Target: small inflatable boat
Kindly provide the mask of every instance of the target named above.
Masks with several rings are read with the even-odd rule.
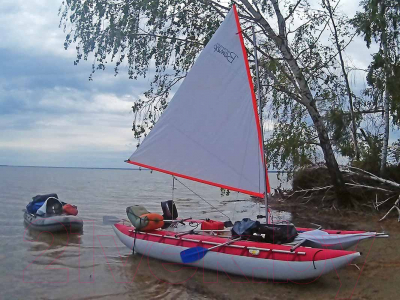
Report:
[[[44,217],[28,213],[29,212],[25,211],[24,216],[24,220],[28,228],[41,231],[54,232],[69,232],[78,231],[82,230],[83,225],[83,221],[80,217],[69,215],[48,215]]]
[[[77,207],[60,201],[59,200],[57,194],[48,194],[46,195],[36,195],[30,203],[29,203],[24,211],[24,222],[28,228],[40,231],[53,232],[70,232],[83,230],[83,221],[80,217],[76,216],[78,213]]]

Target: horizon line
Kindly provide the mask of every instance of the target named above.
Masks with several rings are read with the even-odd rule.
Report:
[[[113,170],[136,170],[134,171],[140,170],[138,171],[145,170],[152,171],[152,169],[144,168],[132,168],[112,167],[77,167],[69,166],[71,167],[65,166],[42,166],[22,165],[10,165],[0,164],[0,167],[19,167],[38,168],[62,168],[81,169],[94,169]],[[268,170],[268,173],[277,173],[280,171],[272,170]],[[287,173],[287,171],[281,171],[279,172]]]
[[[20,167],[39,168],[63,168],[82,169],[109,169],[128,170],[148,170],[150,169],[140,168],[132,168],[112,167],[85,167],[65,166],[45,166],[25,165],[10,165],[0,164],[0,167]]]

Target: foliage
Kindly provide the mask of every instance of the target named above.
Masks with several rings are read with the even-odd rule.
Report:
[[[367,142],[361,144],[361,160],[359,161],[353,162],[353,166],[363,169],[374,174],[379,174],[380,164],[380,160],[382,149],[382,137],[369,133],[367,137]]]
[[[292,123],[280,123],[276,124],[275,129],[267,144],[267,151],[270,160],[269,163],[281,170],[287,170],[289,177],[296,168],[311,165],[317,161],[317,147],[318,145],[315,139],[312,139],[312,135],[315,134],[305,122],[301,122],[300,124],[294,122]]]
[[[223,19],[231,4],[224,6],[212,1],[176,0],[122,1],[93,0],[64,0],[60,9],[61,24],[66,32],[65,49],[76,43],[77,56],[76,65],[82,59],[87,60],[92,53],[94,57],[91,80],[96,70],[104,70],[110,62],[114,64],[115,75],[119,73],[125,64],[129,78],[135,79],[152,75],[151,88],[144,94],[144,98],[137,99],[132,108],[136,115],[133,130],[137,138],[142,137],[155,122],[168,103],[170,89],[182,79],[193,64],[197,55],[210,38]],[[287,13],[287,32],[292,50],[315,96],[315,100],[322,109],[328,107],[331,101],[337,97],[342,87],[333,71],[336,67],[334,60],[336,54],[333,45],[321,43],[321,37],[326,26],[327,14],[316,9],[307,1],[280,1],[281,11]],[[299,97],[299,86],[293,79],[292,72],[268,34],[260,33],[258,37],[262,52],[261,75],[263,91],[266,96],[272,90],[273,101],[271,108],[273,117],[279,122],[284,122],[286,117],[296,114],[295,110],[300,110],[299,105],[293,102],[293,96]],[[273,17],[274,13],[273,1],[253,1],[253,5],[268,17]],[[242,27],[246,28],[253,21],[249,12],[242,4],[237,7],[241,16]],[[314,131],[312,135],[316,136],[315,131],[307,118],[307,114],[303,112],[296,116],[302,119],[298,122],[302,124],[308,123],[308,133]],[[305,20],[302,25],[295,27],[296,20]],[[297,165],[297,160],[292,162]]]
[[[193,64],[198,53],[211,37],[222,19],[210,6],[196,0],[148,0],[144,1],[122,0],[64,0],[60,9],[61,20],[60,24],[66,32],[65,49],[76,43],[77,58],[75,64],[82,60],[88,60],[91,53],[93,57],[92,73],[88,79],[93,80],[93,76],[96,70],[103,70],[112,62],[116,76],[122,69],[126,69],[130,79],[137,79],[141,77],[152,76],[149,90],[144,93],[144,98],[137,99],[132,107],[135,114],[135,120],[133,126],[135,137],[140,138],[152,127],[168,103],[171,88],[184,77]]]
[[[132,106],[135,116],[133,126],[134,136],[138,139],[146,135],[168,104],[171,90],[184,78],[201,50],[211,37],[234,2],[236,2],[249,56],[251,56],[253,47],[248,27],[254,24],[257,34],[261,85],[262,103],[266,117],[274,122],[274,129],[267,144],[269,167],[288,170],[294,170],[302,166],[315,163],[324,158],[332,178],[340,178],[334,152],[351,160],[355,157],[351,138],[348,95],[338,59],[338,47],[343,52],[354,37],[348,18],[337,10],[340,0],[330,0],[331,12],[337,28],[336,39],[330,27],[330,15],[326,8],[326,0],[311,1],[307,0],[246,0],[226,2],[214,0],[64,0],[60,9],[61,25],[66,33],[65,49],[75,44],[77,53],[76,63],[93,58],[92,74],[88,77],[92,80],[96,70],[102,70],[112,64],[116,75],[126,69],[128,77],[135,80],[144,77],[151,77],[150,87]],[[362,110],[371,108],[364,98],[353,95],[357,126],[362,126],[364,119]],[[378,94],[373,89],[366,97],[372,97]],[[364,143],[364,153],[368,153],[367,149],[370,144]],[[393,92],[399,88],[393,84]],[[340,185],[341,180],[332,180]],[[375,78],[372,72],[371,81]]]
[[[373,55],[373,59],[368,68],[367,81],[371,89],[373,94],[377,95],[376,100],[381,101],[383,108],[384,131],[383,138],[383,145],[381,157],[380,170],[381,176],[384,176],[388,158],[389,139],[390,131],[390,118],[395,125],[400,125],[398,121],[399,117],[398,113],[400,100],[400,88],[398,83],[400,78],[398,73],[400,42],[399,36],[400,14],[400,3],[395,0],[363,0],[361,4],[363,11],[357,13],[353,21],[358,33],[363,35],[369,48],[373,39],[379,46],[379,50]]]

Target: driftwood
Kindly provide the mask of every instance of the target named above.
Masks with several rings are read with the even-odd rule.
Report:
[[[400,194],[400,191],[400,184],[396,182],[379,177],[374,174],[371,173],[356,167],[349,167],[343,172],[347,172],[353,174],[360,174],[353,171],[360,172],[361,172],[363,177],[376,181],[391,187],[395,190],[399,190],[396,192]],[[394,204],[389,210],[379,221],[383,220],[389,215],[392,210],[396,209],[399,215],[398,220],[399,223],[400,221],[400,209],[399,205],[400,201],[400,195],[399,195],[397,199]],[[378,211],[379,206],[383,205],[384,204],[394,197],[395,196],[392,196],[376,204],[375,207]],[[394,192],[391,190],[383,189],[383,188],[378,188],[385,191],[388,192]],[[376,186],[375,189],[378,189]]]
[[[400,201],[400,195],[392,207],[379,221],[381,221],[385,219],[390,213],[392,210],[397,209],[399,215],[398,220],[399,223],[400,221],[400,209],[399,205]]]
[[[360,176],[386,184],[394,187],[400,190],[400,184],[393,181],[382,178],[375,175],[371,173],[366,171],[359,168],[353,167],[344,167],[346,168],[341,168],[341,171],[350,174],[356,174]],[[360,173],[364,174],[366,175],[361,175]],[[358,171],[358,173],[356,172],[353,171]]]
[[[400,184],[394,181],[383,178],[367,171],[356,167],[342,166],[340,169],[345,180],[345,183],[352,197],[350,205],[354,208],[358,209],[362,206],[369,207],[375,210],[382,208],[390,207],[390,202],[397,198],[389,210],[381,220],[385,219],[393,209],[399,213],[399,223],[400,221]],[[330,179],[327,175],[327,168],[323,165],[315,165],[299,171],[294,175],[293,184],[293,190],[286,198],[300,200],[303,204],[313,201],[317,201],[324,206],[328,205],[335,210],[341,206],[333,191],[333,187],[330,183]]]

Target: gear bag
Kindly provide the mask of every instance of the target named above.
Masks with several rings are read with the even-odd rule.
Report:
[[[169,201],[165,201],[161,202],[161,207],[163,212],[163,216],[164,220],[176,220],[178,217],[178,212],[175,204],[173,200],[167,200]],[[170,226],[173,223],[171,222],[164,222],[164,226],[161,228],[166,228]]]
[[[46,200],[50,198],[54,198],[58,199],[58,195],[55,193],[50,193],[52,194],[38,195],[32,197],[32,200],[26,207],[27,212],[31,214],[36,214],[38,209],[44,204]]]
[[[150,213],[147,209],[142,206],[138,205],[134,205],[126,208],[126,212],[128,217],[135,229],[143,231],[148,231],[160,228],[164,226],[163,216],[154,213]]]
[[[234,238],[241,237],[245,239],[250,237],[256,232],[260,225],[260,221],[254,221],[248,218],[245,218],[241,221],[236,221],[234,224],[232,229],[231,230],[233,239]]]
[[[292,224],[263,224],[258,228],[257,233],[264,235],[264,241],[269,243],[280,244],[289,243],[293,241],[298,234],[296,229],[294,225]]]

